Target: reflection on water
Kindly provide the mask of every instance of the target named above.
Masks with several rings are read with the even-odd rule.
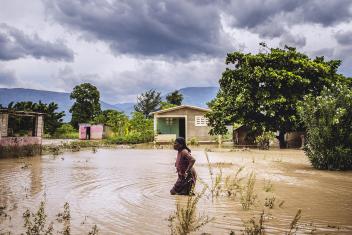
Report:
[[[101,234],[169,234],[168,218],[176,209],[176,205],[183,205],[187,203],[187,197],[169,195],[169,191],[177,178],[174,167],[176,153],[171,150],[156,150],[100,149],[95,154],[91,151],[71,152],[62,154],[55,158],[49,155],[20,159],[0,159],[0,206],[7,205],[7,213],[11,216],[11,220],[0,220],[0,232],[13,231],[16,235],[23,230],[22,214],[28,207],[33,211],[38,208],[40,202],[45,199],[49,221],[54,221],[56,213],[61,210],[66,201],[71,205],[71,230],[76,234],[87,233],[95,223]],[[245,166],[243,173],[244,176],[255,170],[257,178],[256,190],[260,199],[255,210],[243,211],[240,203],[225,197],[215,199],[213,203],[209,197],[203,196],[197,206],[197,213],[203,213],[216,219],[202,227],[198,234],[205,232],[213,234],[229,234],[230,230],[239,231],[243,229],[243,221],[261,212],[267,193],[263,191],[264,180],[270,180],[273,185],[273,192],[269,192],[279,200],[285,202],[283,208],[266,209],[271,215],[265,226],[268,232],[280,234],[287,229],[298,208],[302,208],[301,231],[308,231],[315,227],[319,232],[348,234],[352,232],[352,172],[341,172],[319,171],[311,168],[303,152],[295,150],[278,151],[252,151],[218,152],[209,152],[210,160],[214,165],[215,174],[220,166],[224,175],[234,174],[240,166]],[[202,151],[194,150],[193,154],[197,160],[195,167],[200,178],[209,183],[210,179],[206,159]],[[203,187],[199,182],[195,190],[200,191]]]

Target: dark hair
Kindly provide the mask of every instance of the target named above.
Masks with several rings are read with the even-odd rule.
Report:
[[[181,147],[179,151],[182,151],[184,149],[188,150],[190,152],[192,151],[187,147],[185,139],[183,137],[179,137],[177,138],[176,138],[175,142],[176,142],[181,145]]]

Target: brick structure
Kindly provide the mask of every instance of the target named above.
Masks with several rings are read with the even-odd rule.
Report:
[[[41,149],[43,130],[44,126],[43,113],[22,111],[14,111],[6,109],[0,109],[0,157],[13,156],[29,156],[39,154],[41,153]],[[17,118],[26,117],[30,117],[34,120],[31,133],[23,136],[19,135],[20,134],[9,133],[9,119],[11,116]]]

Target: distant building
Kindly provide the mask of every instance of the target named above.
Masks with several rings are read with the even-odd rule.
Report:
[[[211,110],[208,109],[186,105],[182,105],[180,106],[174,107],[167,109],[158,111],[152,113],[154,117],[154,131],[156,135],[155,140],[157,142],[169,142],[176,139],[178,137],[184,137],[188,141],[195,139],[199,142],[213,142],[216,138],[216,137],[209,135],[210,127],[206,124],[208,124],[208,120],[204,115]]]
[[[5,109],[0,109],[0,157],[9,156],[27,156],[39,154],[41,153],[42,135],[43,135],[44,123],[43,116],[44,118],[44,113],[33,112],[25,111],[16,111]]]
[[[235,145],[242,146],[256,146],[255,140],[256,136],[255,133],[251,132],[249,127],[243,125],[233,130],[233,141]],[[285,144],[287,148],[302,148],[302,147],[304,143],[304,132],[287,132],[284,137],[285,141]],[[279,141],[275,138],[270,144],[271,147],[279,147]]]
[[[108,137],[113,134],[112,133],[111,129],[109,126],[102,124],[92,124],[83,123],[79,124],[79,139],[82,140],[100,140],[104,138]]]

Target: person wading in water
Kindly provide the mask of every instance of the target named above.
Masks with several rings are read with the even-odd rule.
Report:
[[[193,189],[195,185],[196,181],[196,172],[193,167],[195,160],[191,155],[191,150],[186,146],[186,142],[184,138],[180,137],[175,140],[174,149],[178,151],[176,160],[175,165],[178,175],[178,179],[173,187],[170,191],[171,195],[189,195],[193,194]]]

